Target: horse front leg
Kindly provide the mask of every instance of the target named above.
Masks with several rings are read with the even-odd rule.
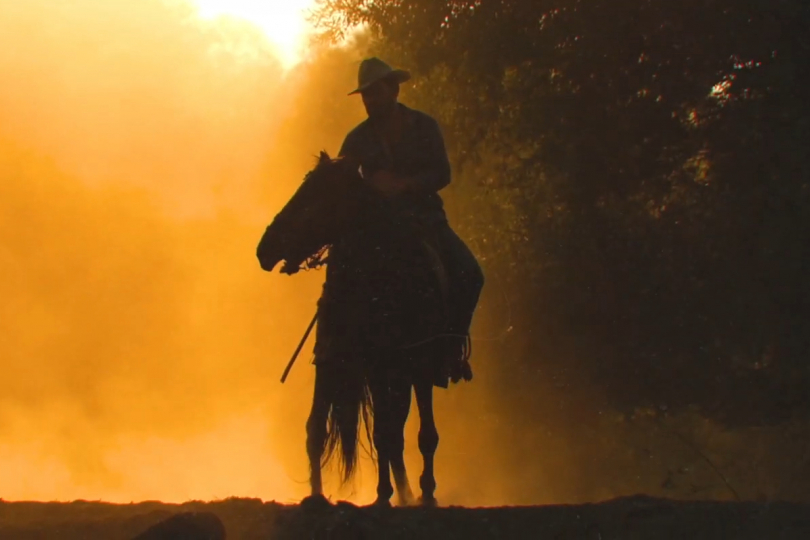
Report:
[[[390,436],[391,440],[391,470],[393,474],[397,493],[397,505],[404,506],[412,504],[414,499],[407,475],[404,459],[405,440],[404,436],[405,426],[410,412],[412,384],[410,378],[404,377],[393,378],[390,382],[392,421]]]
[[[378,480],[377,497],[374,503],[375,506],[390,506],[390,499],[395,491],[391,482],[391,476],[392,436],[392,421],[391,394],[388,380],[386,374],[375,374],[370,381],[370,388],[374,415],[372,439],[377,455]]]
[[[422,492],[421,503],[428,506],[433,506],[437,505],[435,497],[436,481],[434,475],[434,457],[439,441],[439,437],[433,413],[433,384],[430,378],[418,381],[414,385],[418,410],[420,417],[420,427],[418,435],[418,445],[423,458],[423,471],[420,477],[420,487]]]
[[[302,503],[307,506],[321,506],[329,504],[323,494],[322,474],[321,467],[327,433],[327,424],[329,409],[329,401],[327,393],[329,389],[330,380],[316,364],[316,372],[312,407],[306,425],[306,448],[309,461],[311,493]]]

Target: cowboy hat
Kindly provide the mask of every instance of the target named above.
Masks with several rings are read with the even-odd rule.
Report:
[[[358,76],[358,88],[347,95],[353,95],[361,92],[376,82],[381,80],[390,78],[395,80],[400,83],[410,80],[411,76],[409,72],[401,69],[394,69],[389,65],[377,57],[372,57],[362,61],[359,67]]]

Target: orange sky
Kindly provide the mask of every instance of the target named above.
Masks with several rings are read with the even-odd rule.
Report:
[[[278,380],[315,309],[324,274],[311,272],[292,277],[261,272],[254,249],[265,227],[292,193],[322,148],[335,153],[347,132],[364,117],[360,100],[345,95],[356,83],[357,50],[310,50],[302,65],[280,58],[262,26],[208,12],[204,20],[187,0],[26,0],[0,2],[0,407],[0,496],[5,500],[203,501],[234,496],[294,502],[308,493],[304,429],[312,393],[311,342],[284,386]],[[476,377],[472,383],[436,392],[435,407],[441,440],[435,464],[442,504],[491,505],[593,500],[634,492],[659,493],[666,469],[690,463],[724,497],[726,488],[689,448],[591,408],[590,426],[562,407],[561,392],[587,414],[589,400],[600,403],[587,385],[556,391],[551,380],[536,392],[548,417],[534,420],[529,434],[507,389],[496,395],[493,373],[515,364],[509,354],[529,354],[514,331],[506,348],[479,338],[502,332],[504,320],[486,332],[487,300],[509,298],[497,275],[489,275],[473,331]],[[328,482],[329,495],[364,503],[373,497],[376,473],[365,462],[354,494],[336,492]],[[414,486],[422,469],[416,443],[417,422],[408,423],[405,456]],[[637,451],[656,446],[673,461],[639,461]],[[727,434],[717,439],[728,448],[750,449]],[[530,332],[530,321],[509,321],[517,327]],[[452,188],[443,194],[452,215]],[[268,23],[262,11],[253,22]]]
[[[293,277],[262,273],[253,254],[261,233],[309,168],[321,147],[335,153],[346,132],[363,117],[360,103],[345,96],[354,83],[357,54],[347,50],[323,53],[286,73],[257,28],[231,18],[198,19],[186,3],[160,0],[75,0],[71,2],[30,0],[0,3],[0,262],[0,368],[0,463],[3,499],[69,500],[80,498],[121,502],[156,499],[173,502],[241,496],[293,501],[308,493],[303,430],[313,387],[309,343],[285,386],[277,379],[313,313],[323,276],[320,272]],[[447,466],[481,458],[459,452],[450,422],[444,422],[438,467],[446,467],[441,483],[446,502],[465,501]],[[472,414],[485,407],[477,385],[436,396],[440,423],[460,407]],[[354,500],[372,496],[374,474],[366,465]],[[415,483],[419,464],[412,422],[410,428],[408,458]],[[495,488],[471,496],[479,504],[500,499]]]
[[[315,0],[187,0],[199,9],[199,14],[204,21],[224,17],[234,17],[247,21],[260,29],[264,34],[285,68],[291,68],[300,61],[306,52],[306,39],[309,28],[307,13],[315,4]]]
[[[244,56],[244,45],[262,50],[262,37],[235,21],[188,25],[188,8],[171,8],[159,0],[136,1],[78,0],[67,4],[33,0],[0,6],[0,172],[5,180],[0,187],[0,292],[2,296],[0,354],[4,376],[0,384],[0,458],[4,499],[180,500],[235,495],[293,498],[301,494],[298,463],[276,457],[288,443],[273,438],[291,427],[274,421],[280,408],[288,408],[284,419],[303,427],[310,373],[305,360],[283,388],[277,378],[311,315],[322,276],[308,275],[293,279],[261,273],[253,252],[263,228],[302,176],[318,148],[296,147],[295,155],[273,156],[276,134],[294,100],[295,75],[283,80],[278,61],[268,54]]]

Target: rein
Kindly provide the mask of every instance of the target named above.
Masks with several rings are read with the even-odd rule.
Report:
[[[318,316],[317,311],[310,323],[291,358],[286,367],[281,378],[282,385],[286,380],[288,376],[290,371],[294,364],[299,354],[310,334],[313,328],[316,323]]]

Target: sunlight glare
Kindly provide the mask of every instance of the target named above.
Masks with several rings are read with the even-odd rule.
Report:
[[[220,16],[231,16],[243,19],[259,27],[277,49],[281,60],[286,68],[290,68],[300,61],[304,53],[305,41],[309,26],[306,20],[306,11],[313,6],[315,0],[192,0],[198,8],[200,17],[204,19],[214,19]]]

